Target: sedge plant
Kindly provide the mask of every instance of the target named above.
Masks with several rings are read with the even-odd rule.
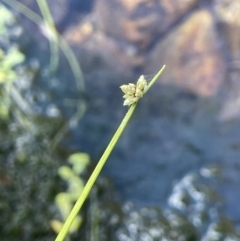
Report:
[[[123,85],[120,87],[124,94],[123,99],[124,97],[124,105],[130,106],[126,114],[115,133],[112,138],[95,168],[83,189],[80,195],[67,218],[56,238],[55,241],[63,241],[66,237],[74,220],[76,217],[94,185],[94,184],[106,162],[108,158],[120,137],[122,133],[126,127],[130,119],[136,108],[139,99],[149,90],[159,77],[162,73],[165,68],[165,64],[148,84],[143,75],[139,79],[136,84],[136,85],[131,83],[127,85]]]

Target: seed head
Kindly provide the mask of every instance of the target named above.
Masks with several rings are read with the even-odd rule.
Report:
[[[144,94],[147,88],[147,82],[143,75],[141,75],[138,80],[137,83],[137,89],[141,90]]]
[[[124,94],[123,98],[125,99],[123,104],[124,106],[127,105],[129,106],[138,101],[143,95],[146,91],[148,86],[146,81],[143,75],[141,75],[138,80],[136,85],[132,83],[127,84],[129,85],[124,85],[120,86],[120,87]]]

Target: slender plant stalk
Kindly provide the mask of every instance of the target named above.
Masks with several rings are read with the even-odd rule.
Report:
[[[121,135],[132,115],[137,105],[137,103],[133,103],[130,107],[128,111],[122,121],[103,154],[99,161],[90,177],[85,186],[82,192],[74,206],[66,220],[61,230],[57,236],[55,240],[56,241],[63,241],[67,234],[74,220],[90,192],[96,180],[100,173],[115,145],[119,139]],[[165,67],[165,64],[160,70],[154,77],[149,84],[148,87],[147,92],[151,87],[156,81],[162,73]]]
[[[50,70],[53,74],[57,69],[59,61],[59,53],[58,40],[58,36],[57,31],[55,27],[54,21],[51,14],[50,10],[46,1],[47,0],[37,0],[37,2],[44,20],[46,31],[49,31],[49,41],[51,54],[50,55]]]
[[[164,64],[163,66],[159,71],[153,78],[150,82],[149,82],[147,91],[145,93],[148,91],[157,80],[160,76],[164,70],[166,66]]]
[[[109,156],[115,145],[122,133],[131,117],[136,107],[137,103],[134,103],[129,109],[127,113],[121,123],[110,142],[98,163],[89,179],[84,188],[79,198],[75,204],[67,219],[64,224],[55,241],[63,241],[68,232],[72,223],[77,215],[88,195],[92,188],[92,187],[100,173],[106,161]]]
[[[27,7],[19,2],[15,0],[2,0],[2,2],[3,2],[14,9],[23,14],[32,21],[36,23],[40,23],[42,20],[42,19],[39,15],[35,13]]]
[[[85,86],[83,74],[76,56],[73,51],[69,45],[61,35],[58,35],[59,41],[59,45],[65,56],[68,61],[69,64],[75,78],[76,82],[77,90],[78,88],[79,92],[84,92],[85,90]]]

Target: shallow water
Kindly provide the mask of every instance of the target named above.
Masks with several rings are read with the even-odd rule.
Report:
[[[112,239],[106,236],[100,240],[117,240],[121,241],[134,240],[240,240],[239,235],[233,228],[239,226],[240,208],[238,201],[240,197],[240,152],[240,123],[238,119],[223,122],[220,117],[224,101],[221,96],[205,99],[201,98],[172,86],[157,84],[139,104],[135,113],[104,169],[102,176],[107,176],[113,179],[118,199],[122,201],[124,205],[118,204],[113,208],[108,216],[109,209],[102,209],[107,212],[103,215],[104,230],[113,228]],[[28,63],[29,69],[24,71],[26,79],[31,79],[30,85],[24,82],[24,75],[19,83],[18,87],[36,115],[69,119],[76,109],[76,100],[86,102],[87,110],[80,122],[71,126],[70,134],[62,140],[62,151],[80,150],[89,153],[93,158],[93,162],[98,160],[125,113],[128,109],[122,107],[119,85],[131,81],[126,76],[115,77],[109,70],[101,71],[101,64],[85,68],[86,84],[86,97],[79,93],[65,59],[61,57],[60,65],[65,68],[59,68],[55,75],[51,75],[47,70],[49,61],[46,42],[37,48],[31,37],[25,37],[22,41],[22,48],[29,58]],[[42,126],[42,130],[46,130],[44,119],[39,118],[37,122]],[[121,221],[109,223],[107,218],[115,216]],[[111,85],[106,86],[104,80],[108,78],[113,80]],[[229,231],[219,227],[231,227]],[[35,54],[40,57],[36,61]],[[233,220],[233,224],[228,219]]]

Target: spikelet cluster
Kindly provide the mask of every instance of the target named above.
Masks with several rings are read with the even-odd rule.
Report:
[[[124,85],[120,86],[120,87],[124,94],[123,99],[124,97],[124,101],[123,105],[125,106],[127,105],[129,106],[136,102],[143,96],[146,91],[148,87],[147,81],[146,80],[143,75],[141,75],[138,80],[136,84],[130,83],[128,85]]]

